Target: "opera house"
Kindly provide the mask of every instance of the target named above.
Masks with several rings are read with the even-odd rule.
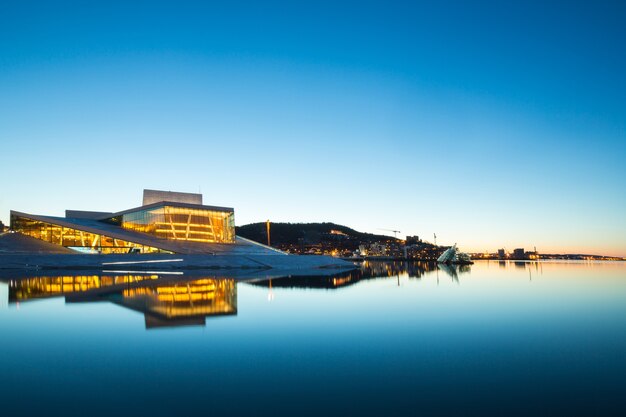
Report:
[[[50,268],[96,269],[115,264],[131,265],[135,270],[151,263],[159,263],[160,268],[260,269],[353,268],[354,264],[326,256],[305,256],[289,255],[273,248],[236,236],[235,231],[234,208],[203,205],[201,194],[151,190],[144,190],[142,206],[116,212],[66,210],[65,217],[59,217],[26,213],[12,210],[10,214],[11,233],[0,235],[0,269],[30,268],[34,265],[38,268]]]
[[[30,214],[15,211],[11,211],[11,229],[25,235],[83,253],[212,253],[216,247],[207,243],[224,244],[232,244],[236,242],[234,224],[234,210],[230,208],[202,205],[202,194],[196,194],[164,191],[144,190],[142,206],[114,213],[102,212],[67,210],[65,218]]]

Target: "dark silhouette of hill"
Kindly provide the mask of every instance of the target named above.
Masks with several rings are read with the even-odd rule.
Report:
[[[397,241],[394,237],[359,232],[348,227],[332,223],[271,223],[271,241],[272,245],[295,245],[303,242],[307,244],[313,244],[330,241],[345,240],[351,241],[355,243],[370,243],[384,241]],[[261,243],[267,243],[266,223],[254,223],[236,227],[236,235]]]

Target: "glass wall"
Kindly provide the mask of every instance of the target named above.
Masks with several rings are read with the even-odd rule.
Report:
[[[61,226],[46,222],[36,220],[13,214],[11,220],[12,229],[21,233],[38,239],[82,252],[91,253],[101,253],[105,254],[116,253],[129,253],[133,252],[146,253],[172,253],[157,248],[123,240],[66,227]]]
[[[120,225],[127,229],[154,235],[158,237],[173,240],[180,240],[219,243],[234,243],[235,239],[234,220],[234,213],[227,211],[219,211],[172,206],[161,206],[124,214],[120,220]]]

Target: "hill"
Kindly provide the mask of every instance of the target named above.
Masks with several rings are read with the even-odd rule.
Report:
[[[398,239],[388,236],[359,232],[348,227],[332,223],[271,223],[271,228],[270,233],[272,246],[298,245],[302,244],[311,245],[320,244],[326,242],[338,242],[351,243],[354,245],[384,241],[398,242]],[[267,243],[266,223],[254,223],[236,227],[236,235],[261,243]]]

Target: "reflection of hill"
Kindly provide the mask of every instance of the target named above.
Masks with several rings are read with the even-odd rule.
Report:
[[[409,262],[397,261],[393,262],[385,261],[364,261],[360,269],[350,271],[336,274],[332,276],[324,277],[315,276],[309,277],[302,276],[298,277],[288,277],[271,280],[271,286],[275,288],[309,288],[332,289],[344,287],[355,284],[363,280],[376,279],[384,277],[391,277],[406,274],[411,278],[420,278],[425,274],[429,272],[435,271],[437,267],[436,263],[430,262]],[[270,287],[270,280],[262,280],[249,283],[253,285],[266,287]]]
[[[50,277],[46,276],[13,281],[9,287],[9,302],[18,302],[51,297],[65,296],[67,302],[83,302],[108,301],[145,314],[146,328],[167,326],[190,325],[204,325],[206,316],[225,315],[237,315],[237,307],[236,282],[232,279],[209,277],[182,281],[180,276],[168,276],[164,277],[154,274],[126,275],[86,275]]]
[[[327,289],[331,289],[348,286],[356,283],[361,280],[357,271],[339,274],[331,277],[321,277],[317,276],[305,277],[287,277],[276,279],[263,280],[250,282],[247,284],[263,287],[286,288],[304,288]]]

